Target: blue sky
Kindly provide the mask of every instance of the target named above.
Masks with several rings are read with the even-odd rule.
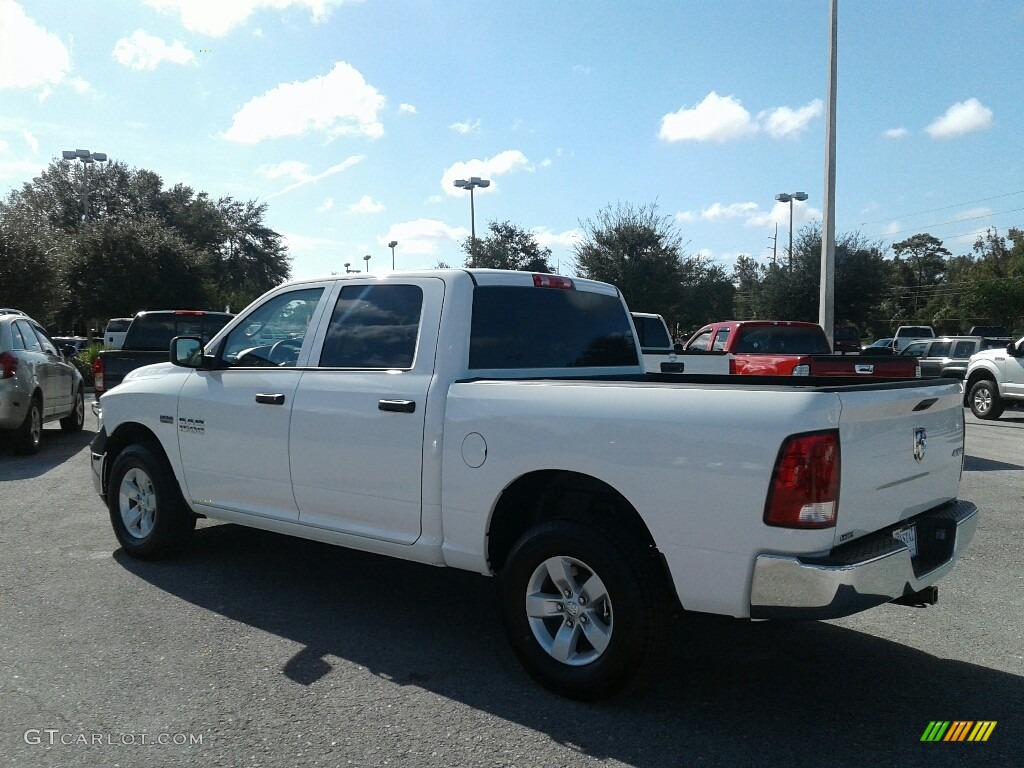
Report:
[[[768,261],[777,224],[780,252],[788,240],[789,206],[774,203],[777,192],[805,191],[810,199],[794,206],[795,227],[822,215],[829,6],[826,0],[613,2],[318,0],[0,0],[0,196],[28,181],[65,149],[86,148],[211,194],[268,202],[267,223],[287,237],[296,278],[343,270],[345,261],[378,272],[390,268],[392,239],[398,269],[462,263],[460,244],[470,233],[470,200],[452,181],[474,175],[493,180],[489,188],[475,192],[477,234],[493,219],[530,229],[569,275],[581,220],[593,219],[606,204],[657,204],[661,214],[675,217],[689,254],[704,253],[730,269],[740,253]],[[1024,225],[1024,66],[1020,55],[1024,2],[1005,0],[839,0],[836,232],[856,232],[888,244],[925,230],[939,236],[954,253],[967,253],[978,231]]]

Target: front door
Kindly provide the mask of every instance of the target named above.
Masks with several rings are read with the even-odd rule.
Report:
[[[218,369],[193,371],[179,394],[176,422],[187,491],[194,504],[284,520],[297,520],[298,512],[292,492],[288,449],[289,423],[297,385],[303,373],[297,366],[308,352],[307,333],[326,285],[314,285],[277,292],[247,315],[215,349]]]

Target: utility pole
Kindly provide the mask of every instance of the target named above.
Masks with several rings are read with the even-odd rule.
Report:
[[[823,216],[819,311],[819,323],[827,336],[830,346],[833,344],[834,316],[835,226],[836,141],[837,37],[837,0],[830,0],[829,74],[826,111],[825,205]]]

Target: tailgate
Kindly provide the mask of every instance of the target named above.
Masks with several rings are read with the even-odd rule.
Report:
[[[814,356],[811,363],[811,374],[817,376],[859,376],[881,378],[920,378],[919,364],[916,358],[907,357],[903,358],[888,356],[836,355]]]
[[[840,426],[841,480],[836,536],[836,545],[889,526],[956,497],[958,492],[964,452],[964,416],[959,382],[941,380],[929,385],[854,388],[839,392],[841,404]]]

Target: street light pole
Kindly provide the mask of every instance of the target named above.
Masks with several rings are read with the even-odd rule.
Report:
[[[392,255],[392,271],[396,270],[395,269],[395,248],[399,242],[397,240],[393,240],[388,243],[388,247],[391,249]]]
[[[467,189],[470,191],[471,203],[471,255],[475,255],[476,247],[475,224],[475,213],[474,190],[476,187],[485,188],[489,186],[491,182],[489,180],[474,176],[467,180],[461,179],[454,181],[454,186],[460,188]]]
[[[793,225],[793,201],[807,201],[808,195],[803,192],[795,192],[793,193],[780,193],[775,196],[776,201],[789,204],[789,212],[790,216],[789,229],[788,269],[792,273]]]
[[[88,223],[89,219],[88,196],[88,167],[93,161],[103,162],[107,160],[107,154],[99,152],[93,153],[86,149],[78,149],[74,150],[66,150],[62,151],[62,157],[66,160],[80,160],[83,164],[83,186],[82,197],[84,217],[84,223]]]
[[[365,271],[368,275],[370,271],[369,268],[369,260],[371,259],[371,255],[368,254],[363,257],[363,259],[365,263]]]

